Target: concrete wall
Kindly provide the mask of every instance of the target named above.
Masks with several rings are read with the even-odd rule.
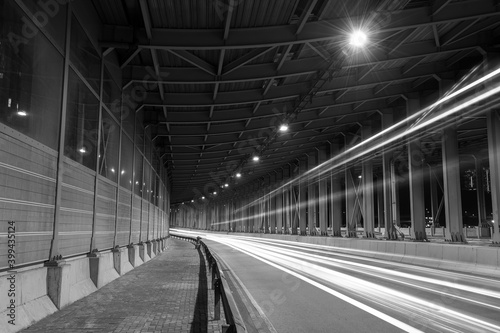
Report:
[[[322,237],[291,235],[251,233],[237,233],[237,235],[252,237],[283,240],[337,247],[336,251],[375,258],[419,265],[472,273],[490,275],[500,273],[500,247],[479,246],[449,243],[437,243],[379,240],[327,237]]]

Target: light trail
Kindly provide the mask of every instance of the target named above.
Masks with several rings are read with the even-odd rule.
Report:
[[[371,153],[380,149],[388,149],[389,145],[396,143],[400,140],[408,140],[412,135],[423,136],[423,132],[431,126],[437,126],[441,129],[447,126],[443,121],[468,107],[471,107],[492,97],[499,94],[500,90],[500,84],[497,82],[490,82],[491,86],[488,90],[477,93],[472,97],[468,98],[464,101],[460,101],[447,108],[443,108],[447,102],[456,100],[459,96],[485,84],[489,81],[496,79],[500,76],[500,67],[494,70],[468,84],[464,83],[465,79],[473,73],[478,68],[473,68],[470,73],[463,78],[460,82],[465,84],[461,89],[455,86],[439,100],[427,107],[411,115],[399,122],[389,127],[366,139],[329,160],[320,164],[268,193],[267,195],[275,195],[286,187],[295,185],[305,181],[309,178],[314,177],[322,177],[336,169],[343,167],[347,164],[367,156]],[[486,109],[485,105],[468,111],[468,115],[478,114],[482,112]],[[259,198],[240,208],[242,209],[256,204],[263,198]],[[417,120],[407,128],[403,128],[399,133],[394,134],[395,131],[405,126],[412,120]],[[440,108],[436,115],[426,120],[425,118],[434,110]],[[496,102],[498,98],[489,102]],[[382,142],[375,142],[377,140]]]
[[[187,232],[193,235],[199,234],[208,239],[221,243],[292,275],[352,305],[357,307],[406,332],[500,332],[500,281],[495,279],[452,272],[431,268],[358,256],[346,251],[357,253],[345,248],[343,253],[333,247],[322,245],[306,244],[281,240],[259,239],[252,237],[218,234]],[[186,233],[183,229],[179,233]]]

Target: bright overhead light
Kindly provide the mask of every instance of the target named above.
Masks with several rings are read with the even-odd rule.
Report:
[[[236,177],[239,178],[241,177],[241,173],[236,173]]]
[[[213,195],[217,195],[217,192],[215,191],[214,190]]]
[[[113,168],[110,169],[112,173],[115,173],[115,169]]]
[[[192,199],[191,202],[194,202],[194,199]]]
[[[17,115],[24,117],[27,116],[27,112],[23,110],[19,110],[18,112],[17,110]]]
[[[282,124],[279,129],[279,131],[284,132],[286,132],[288,129],[288,125],[286,124]]]
[[[228,187],[229,185],[230,184],[226,183],[225,182],[224,187]]]
[[[125,170],[122,170],[121,172],[122,176],[125,172]]]
[[[368,39],[367,34],[360,30],[355,30],[357,31],[352,32],[350,36],[349,44],[356,47],[362,47],[367,43]]]
[[[203,196],[200,198],[203,200],[206,198]]]
[[[83,154],[86,153],[86,148],[85,147],[81,147],[78,151]]]
[[[253,156],[252,160],[253,158],[253,161],[259,161],[259,156]]]

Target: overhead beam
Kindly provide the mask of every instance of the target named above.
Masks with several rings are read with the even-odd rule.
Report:
[[[223,70],[223,75],[226,75],[250,62],[268,52],[273,49],[274,49],[274,45],[273,47],[267,47],[255,49],[249,52],[237,59],[225,66]]]
[[[229,0],[228,9],[227,9],[224,27],[223,39],[226,40],[228,39],[230,29],[230,25],[232,18],[233,13],[235,5],[235,0]]]
[[[141,30],[137,31],[138,44],[140,48],[152,48],[172,50],[245,49],[265,48],[293,44],[299,44],[326,41],[342,41],[345,37],[341,34],[336,33],[332,27],[348,27],[350,22],[362,21],[361,17],[349,18],[345,17],[329,20],[324,20],[306,23],[300,34],[296,35],[296,25],[287,25],[262,28],[248,28],[232,29],[228,39],[224,40],[218,29],[152,29],[153,38],[150,44],[147,39],[146,32]],[[433,16],[427,15],[434,10],[430,6],[390,12],[391,18],[390,22],[378,29],[378,33],[382,34],[419,27],[427,27],[477,18],[499,17],[500,13],[492,1],[475,1],[473,2],[466,2],[448,3],[446,12],[441,10]],[[121,43],[122,38],[118,35],[119,41],[101,41],[101,47],[126,47],[127,43]]]
[[[230,73],[226,73],[219,79],[209,73],[200,70],[196,68],[185,68],[165,67],[159,69],[162,74],[162,82],[170,84],[186,84],[229,83],[244,82],[266,80],[272,78],[287,77],[299,75],[312,74],[323,68],[324,64],[322,57],[314,57],[304,59],[290,60],[283,63],[281,70],[277,71],[274,63],[240,66]],[[475,38],[469,38],[438,49],[432,41],[426,41],[413,43],[408,46],[404,45],[399,48],[399,52],[391,56],[387,56],[385,52],[374,50],[371,55],[369,60],[364,58],[360,59],[353,59],[353,62],[345,66],[345,68],[365,67],[359,79],[363,79],[364,75],[370,73],[378,64],[387,64],[398,61],[407,60],[440,54],[454,53],[466,50],[471,50],[480,49]],[[123,70],[125,86],[133,82],[157,82],[155,75],[147,68],[136,66],[129,66]]]
[[[309,2],[306,9],[302,12],[301,16],[298,21],[297,24],[296,34],[299,35],[302,31],[305,25],[306,24],[311,13],[317,3],[317,0],[309,0]]]
[[[190,52],[185,50],[173,50],[169,49],[168,51],[173,54],[186,61],[209,74],[215,75],[216,71],[213,65],[212,65],[208,63],[202,59],[196,56]]]

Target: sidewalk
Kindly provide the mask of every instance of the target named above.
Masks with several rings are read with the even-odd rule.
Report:
[[[88,296],[68,306],[22,331],[27,333],[44,332],[58,332],[62,333],[81,332],[89,333],[116,332],[126,333],[147,332],[196,332],[219,333],[224,320],[215,321],[213,312],[214,296],[212,290],[207,290],[207,285],[212,281],[202,253],[195,249],[194,245],[185,241],[170,239],[168,249],[150,261],[129,272]]]

